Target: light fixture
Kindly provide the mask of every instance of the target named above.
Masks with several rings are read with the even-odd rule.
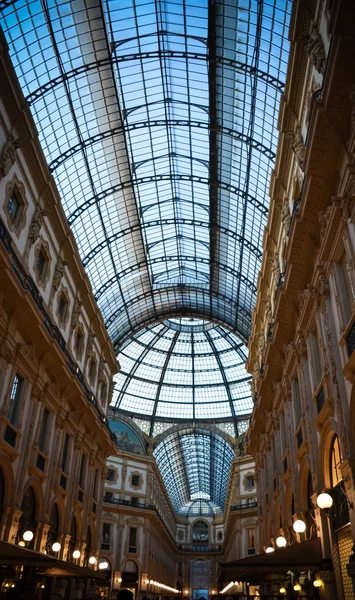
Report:
[[[120,577],[116,580],[120,583],[122,582],[122,578]]]
[[[286,594],[286,589],[283,585],[281,588],[280,586],[279,593],[282,594]]]
[[[90,556],[89,559],[88,563],[92,565],[96,564],[96,557],[94,556]]]
[[[265,552],[268,553],[274,552],[274,548],[271,546],[270,546],[266,548]]]
[[[276,540],[276,545],[280,548],[282,548],[286,546],[287,545],[287,541],[285,537],[283,536],[278,536]]]
[[[23,537],[23,540],[27,541],[31,541],[33,539],[34,535],[32,531],[30,530],[26,530],[28,531],[25,531],[22,537]]]
[[[150,580],[149,583],[152,584],[155,582],[152,580]]]
[[[18,545],[21,547],[25,547],[25,545],[26,545],[24,541],[22,541],[22,540],[18,542]]]
[[[54,542],[56,543],[53,543],[52,547],[52,551],[55,552],[59,552],[61,548],[61,544],[58,542]]]
[[[238,586],[239,584],[238,580],[237,582],[236,580],[234,583],[235,586]]]
[[[318,578],[313,581],[313,586],[317,588],[318,588],[322,587],[323,581],[319,578]]]
[[[45,589],[45,584],[42,584],[41,587],[41,589]]]
[[[98,566],[100,570],[104,570],[108,568],[108,566],[109,566],[107,561],[103,561],[101,562],[100,562]]]
[[[317,504],[320,509],[330,509],[333,504],[333,500],[331,496],[327,492],[323,492],[317,496]]]
[[[72,555],[74,559],[76,559],[80,558],[80,556],[81,554],[79,550],[74,550]]]
[[[149,579],[146,579],[145,582],[147,584],[149,584]],[[121,578],[119,578],[118,580],[119,582]]]
[[[295,583],[293,587],[294,591],[301,591],[301,589],[302,589],[300,584],[298,583],[299,582]]]
[[[293,524],[293,528],[296,533],[301,533],[305,532],[306,528],[306,524],[303,520],[299,519],[296,519]]]

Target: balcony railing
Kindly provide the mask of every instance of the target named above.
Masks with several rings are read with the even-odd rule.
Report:
[[[222,546],[217,544],[178,544],[178,550],[186,552],[192,552],[203,553],[210,552],[208,553],[215,552],[221,552],[222,550]]]
[[[230,511],[230,512],[234,512],[242,510],[248,510],[257,508],[258,503],[255,501],[247,503],[231,506]]]

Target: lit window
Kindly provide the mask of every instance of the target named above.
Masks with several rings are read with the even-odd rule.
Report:
[[[340,468],[342,461],[342,454],[339,439],[337,435],[335,435],[332,440],[330,454],[330,470],[331,488],[335,487],[343,478]]]

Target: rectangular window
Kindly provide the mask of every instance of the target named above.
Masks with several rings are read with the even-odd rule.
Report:
[[[254,487],[254,477],[251,475],[247,475],[246,478],[246,487],[248,490],[252,490]]]
[[[93,497],[96,502],[97,500],[97,496],[98,478],[98,471],[96,468],[95,472],[93,488]]]
[[[38,273],[40,277],[43,277],[45,273],[47,262],[47,258],[45,254],[41,249],[38,254],[36,265],[36,268]]]
[[[10,403],[8,415],[8,419],[16,428],[18,421],[19,411],[20,407],[22,391],[23,390],[24,380],[16,373],[13,383],[10,398]]]
[[[132,475],[132,486],[139,486],[140,484],[140,475]]]
[[[344,327],[347,325],[353,313],[355,301],[355,292],[351,268],[345,251],[340,262],[337,266],[336,272],[337,276],[337,283],[339,288],[338,295],[341,307]]]
[[[83,490],[85,486],[86,466],[86,455],[84,454],[82,454],[81,464],[80,466],[79,485]]]
[[[280,422],[281,450],[281,456],[283,456],[286,450],[287,444],[286,437],[286,433],[285,416],[283,411],[280,416]]]
[[[69,445],[70,439],[69,434],[65,434],[62,457],[61,466],[61,470],[65,473],[67,473],[68,461],[68,457]]]
[[[131,527],[129,529],[129,547],[128,551],[131,552],[136,552],[137,546],[137,528]]]
[[[41,425],[38,444],[39,450],[45,454],[46,452],[46,444],[47,434],[48,422],[50,414],[48,410],[45,408],[43,412]]]
[[[248,534],[248,548],[255,548],[255,528],[252,528],[247,530]]]
[[[115,471],[112,469],[108,469],[107,472],[106,476],[106,480],[110,481],[114,481]]]
[[[295,429],[297,429],[300,423],[301,419],[301,404],[299,386],[298,381],[296,378],[292,380],[291,385],[292,402],[293,406],[294,424]]]
[[[316,333],[310,333],[309,338],[311,353],[313,370],[314,388],[315,389],[317,388],[320,382],[322,373],[319,348]]]
[[[103,523],[102,532],[102,543],[105,544],[109,545],[110,541],[110,534],[111,524],[109,523]]]

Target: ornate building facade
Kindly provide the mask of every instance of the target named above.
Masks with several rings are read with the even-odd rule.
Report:
[[[296,3],[290,30],[291,48],[288,77],[279,115],[280,138],[276,165],[270,185],[271,205],[268,223],[264,236],[264,256],[258,283],[258,293],[249,348],[248,368],[253,375],[254,408],[247,450],[255,457],[259,512],[259,550],[277,546],[275,540],[281,535],[289,544],[320,536],[324,565],[328,560],[334,569],[334,583],[326,586],[329,598],[353,598],[353,581],[354,573],[351,549],[354,543],[354,395],[353,391],[354,333],[354,230],[354,73],[355,39],[353,29],[348,25],[354,8],[347,2]],[[326,489],[330,492],[334,505],[328,510],[319,508],[318,495]],[[305,533],[295,533],[293,524],[299,518],[306,523]],[[332,582],[332,573],[323,572],[323,581]]]

